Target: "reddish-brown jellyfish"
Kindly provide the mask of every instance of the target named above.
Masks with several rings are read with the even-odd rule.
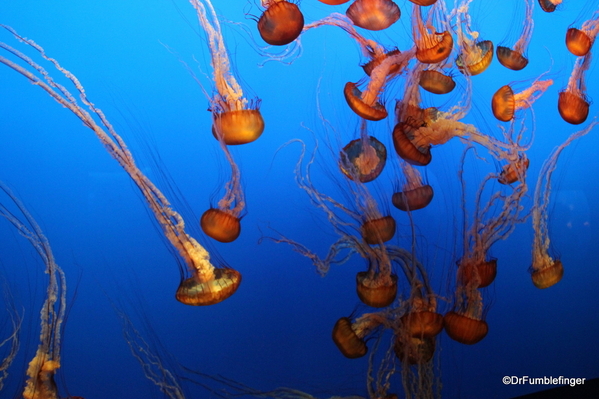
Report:
[[[366,305],[377,308],[383,308],[388,306],[393,303],[397,295],[397,275],[393,274],[391,270],[391,262],[387,255],[382,259],[370,259],[368,271],[364,272],[359,272],[356,277],[356,289],[359,299]],[[379,250],[374,250],[379,253],[383,253]]]
[[[385,323],[385,319],[375,313],[367,313],[357,318],[353,321],[348,317],[341,317],[335,324],[332,331],[332,338],[337,347],[344,356],[351,359],[362,357],[367,353],[368,349],[365,340],[376,328]]]
[[[522,91],[515,93],[510,85],[503,86],[496,91],[492,98],[491,104],[493,113],[496,118],[501,121],[507,122],[513,119],[515,112],[524,109],[530,108],[535,101],[553,84],[552,80],[537,80],[533,81],[531,86]]]
[[[392,202],[395,207],[403,211],[412,211],[421,209],[427,206],[433,200],[433,188],[429,185],[424,183],[422,177],[416,168],[405,162],[401,162],[401,167],[405,181],[400,190],[392,194]]]
[[[267,43],[273,45],[286,45],[294,41],[301,33],[304,27],[304,17],[297,4],[286,0],[261,0],[262,4],[266,9],[258,20],[258,30],[263,40]]]
[[[550,243],[548,224],[548,209],[551,191],[551,183],[552,175],[556,168],[558,159],[563,150],[567,147],[575,140],[587,134],[596,127],[598,122],[594,121],[585,128],[569,136],[567,140],[555,149],[550,156],[546,159],[541,168],[534,193],[534,205],[532,213],[532,225],[534,233],[532,252],[532,263],[530,270],[533,283],[537,288],[543,289],[548,288],[556,284],[562,279],[564,271],[563,265],[560,260],[555,260],[548,254]]]
[[[590,107],[590,103],[586,96],[586,89],[585,74],[590,66],[591,57],[590,53],[586,56],[577,58],[576,62],[570,77],[566,88],[559,93],[558,102],[558,110],[562,118],[567,122],[575,125],[583,123],[587,119]]]
[[[470,24],[470,17],[468,13],[469,6],[472,0],[464,0],[462,4],[458,7],[456,16],[457,22],[456,26],[458,42],[459,54],[456,59],[456,65],[461,72],[469,76],[474,76],[483,72],[488,68],[492,61],[493,55],[493,43],[488,40],[480,40],[478,32],[472,30]]]
[[[446,94],[451,92],[455,88],[456,84],[452,77],[441,72],[433,69],[423,70],[420,74],[419,81],[420,87],[434,94]]]
[[[453,48],[453,39],[448,30],[449,23],[444,18],[442,10],[438,11],[436,6],[433,6],[428,15],[430,19],[425,23],[423,20],[421,7],[413,6],[412,27],[413,36],[417,50],[416,51],[416,57],[421,63],[432,64],[438,63],[448,58]],[[438,27],[443,31],[439,33],[437,30],[431,31],[435,19]],[[440,16],[436,18],[439,12]]]
[[[328,5],[340,5],[348,2],[350,0],[318,0],[321,2]]]
[[[556,7],[562,3],[562,0],[538,0],[540,6],[541,6],[542,10],[549,13],[555,11]]]
[[[529,166],[530,161],[523,152],[519,158],[512,162],[511,162],[504,166],[498,178],[498,182],[502,184],[512,184],[518,181],[523,181],[527,170]]]
[[[532,36],[534,24],[533,15],[533,0],[526,0],[525,18],[523,24],[523,29],[521,35],[512,48],[504,46],[497,46],[496,52],[498,61],[504,66],[509,69],[517,71],[522,70],[529,62],[525,55]]]
[[[378,140],[372,136],[368,136],[366,125],[366,121],[362,119],[360,130],[361,131],[360,138],[353,140],[344,147],[340,152],[340,168],[344,175],[353,180],[357,180],[363,183],[369,182],[377,178],[383,170],[386,163],[387,153],[386,147]]]
[[[188,268],[191,277],[182,280],[176,294],[177,300],[187,305],[210,305],[220,302],[234,294],[241,281],[241,275],[233,269],[219,269],[212,265],[208,251],[186,232],[184,219],[173,208],[162,192],[149,180],[137,166],[133,157],[122,138],[118,135],[101,110],[95,107],[87,97],[84,88],[76,77],[64,68],[55,60],[45,55],[44,50],[35,43],[20,36],[10,28],[3,26],[22,42],[36,49],[44,59],[50,62],[69,79],[76,89],[78,96],[91,112],[92,116],[63,85],[57,85],[41,66],[15,49],[3,43],[0,46],[16,56],[35,71],[40,72],[41,77],[1,56],[0,62],[11,68],[48,93],[55,101],[75,114],[85,125],[93,131],[107,150],[118,162],[129,175],[140,190],[166,237],[183,259]],[[182,277],[187,274],[185,270],[180,269]],[[95,115],[100,122],[96,122],[92,115]]]
[[[376,31],[386,29],[398,20],[401,14],[399,7],[391,0],[355,0],[350,6],[346,12],[347,17],[357,26],[369,30]]]
[[[402,65],[408,62],[413,55],[413,50],[387,56],[383,61],[372,70],[366,90],[362,91],[358,88],[356,83],[348,82],[344,88],[344,95],[347,102],[351,109],[361,117],[368,120],[377,121],[386,118],[388,114],[384,106],[379,100],[391,70],[397,64]]]
[[[591,48],[599,31],[599,11],[595,11],[592,18],[584,22],[580,28],[571,27],[567,30],[565,42],[568,49],[571,53],[577,56],[583,56],[587,55]]]
[[[488,330],[488,324],[479,316],[472,315],[468,312],[463,313],[454,311],[450,311],[444,315],[444,328],[449,337],[460,343],[470,345],[476,344],[486,337]]]

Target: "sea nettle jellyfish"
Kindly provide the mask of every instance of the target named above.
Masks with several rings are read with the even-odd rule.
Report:
[[[497,46],[496,52],[498,61],[507,68],[516,71],[521,70],[528,65],[528,59],[525,55],[532,36],[534,24],[533,15],[533,0],[526,0],[525,18],[523,22],[523,29],[521,35],[512,48],[504,46]]]
[[[356,26],[369,30],[376,31],[386,29],[398,20],[401,14],[399,7],[391,0],[355,0],[350,6],[346,12],[346,14]]]
[[[301,33],[304,26],[304,18],[297,4],[286,0],[261,0],[262,5],[265,9],[258,21],[258,30],[263,40],[269,44],[274,45],[286,45],[294,41]]]
[[[585,56],[577,58],[576,62],[570,77],[566,88],[559,93],[558,102],[558,110],[562,119],[571,124],[577,125],[583,123],[587,119],[589,111],[590,103],[586,96],[586,87],[585,76],[586,72],[590,66],[591,60],[591,52]]]
[[[10,46],[0,42],[0,47],[15,56],[22,62],[32,69],[31,71],[5,58],[0,56],[0,62],[22,75],[32,83],[47,92],[55,101],[75,114],[85,125],[93,131],[107,150],[128,174],[140,190],[166,237],[182,258],[187,266],[191,277],[185,279],[186,270],[180,269],[182,279],[176,294],[177,300],[187,305],[210,305],[218,303],[231,296],[237,289],[241,281],[241,273],[229,268],[216,268],[210,261],[210,255],[198,242],[185,231],[185,223],[180,214],[176,212],[163,194],[143,173],[137,166],[133,157],[122,138],[116,132],[102,111],[89,100],[82,85],[72,73],[65,69],[55,60],[47,56],[42,48],[34,42],[18,35],[12,28],[1,25],[22,42],[36,50],[73,84],[80,100],[93,114],[88,113],[65,87],[55,82],[45,70],[31,59]],[[99,124],[92,116],[98,117]]]

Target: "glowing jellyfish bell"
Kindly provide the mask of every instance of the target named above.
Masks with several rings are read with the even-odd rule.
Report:
[[[347,17],[357,26],[369,30],[377,31],[386,29],[398,20],[401,14],[399,7],[391,0],[355,0],[350,6],[346,12]]]
[[[415,55],[420,62],[428,64],[435,64],[443,61],[448,58],[453,48],[453,39],[447,28],[450,24],[444,19],[443,10],[435,4],[429,14],[429,21],[425,24],[422,17],[422,11],[421,7],[413,6],[412,25],[413,36],[417,50]],[[436,24],[445,30],[439,33],[438,31],[431,32],[429,28],[433,26],[433,20],[436,20]]]
[[[533,17],[533,0],[526,0],[525,18],[523,24],[523,29],[521,35],[512,48],[504,46],[497,46],[496,53],[498,61],[506,68],[517,71],[521,70],[528,65],[529,61],[525,55],[532,36],[534,24]]]
[[[457,8],[457,30],[459,53],[456,59],[456,65],[461,72],[470,76],[475,76],[485,71],[491,63],[493,58],[493,43],[488,40],[480,40],[478,32],[471,30],[469,22],[470,18],[468,14],[469,3],[473,0],[464,0],[462,5]]]
[[[258,30],[263,40],[267,43],[273,45],[286,45],[294,41],[302,32],[304,25],[304,18],[297,4],[286,0],[261,0],[262,6],[266,8],[258,21]]]
[[[369,182],[377,178],[383,170],[386,163],[387,155],[386,147],[378,140],[372,136],[368,136],[366,125],[366,121],[362,119],[361,126],[361,137],[353,140],[344,147],[340,153],[340,168],[344,175],[353,180],[357,180],[363,183]]]
[[[571,53],[577,56],[586,56],[591,48],[599,31],[599,10],[593,14],[592,18],[583,23],[580,29],[571,26],[568,30],[567,29],[565,42],[568,49]]]
[[[577,58],[576,62],[570,77],[566,88],[559,93],[558,102],[558,110],[561,117],[567,122],[575,125],[583,123],[587,119],[590,107],[590,103],[586,96],[586,87],[585,76],[586,72],[590,66],[591,56],[590,53],[585,56]]]
[[[433,69],[428,69],[420,72],[419,83],[420,87],[431,93],[436,94],[446,94],[451,92],[455,88],[456,84],[452,76],[443,73],[437,70]]]
[[[93,131],[107,150],[128,174],[140,190],[157,221],[162,228],[165,236],[181,256],[188,268],[191,277],[182,280],[176,293],[176,299],[185,304],[192,305],[211,305],[223,301],[235,293],[241,281],[241,273],[229,268],[217,268],[211,263],[208,251],[186,232],[184,219],[173,208],[162,192],[149,180],[137,166],[123,139],[119,136],[100,109],[96,108],[86,95],[83,86],[73,74],[66,70],[55,60],[45,55],[45,51],[33,41],[23,38],[8,26],[0,25],[22,42],[38,51],[42,57],[67,77],[76,89],[78,96],[91,112],[100,120],[99,124],[84,108],[75,101],[75,97],[63,86],[57,85],[41,66],[15,49],[3,43],[0,47],[8,51],[36,71],[40,72],[41,77],[5,58],[0,56],[0,62],[11,68],[48,93],[55,101],[75,114],[85,125]],[[182,276],[186,275],[185,270],[180,270]]]
[[[558,5],[559,6],[562,2],[562,0],[538,0],[540,6],[541,6],[542,10],[549,13],[555,11]]]
[[[406,162],[401,162],[400,164],[405,180],[405,182],[400,190],[392,194],[392,202],[395,207],[403,211],[412,211],[421,209],[427,206],[432,201],[434,193],[433,188],[429,185],[424,183],[422,177],[416,168],[413,167]]]

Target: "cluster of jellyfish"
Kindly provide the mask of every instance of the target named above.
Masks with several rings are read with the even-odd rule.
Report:
[[[372,31],[384,31],[403,17],[398,5],[391,0],[354,0],[343,13],[333,12],[323,19],[306,23],[299,3],[285,0],[262,0],[262,13],[255,29],[268,46],[295,46],[306,31],[327,27],[340,28],[357,44],[367,61],[362,65],[361,80],[347,82],[337,95],[359,118],[358,137],[326,153],[337,165],[335,181],[345,192],[344,199],[337,199],[315,186],[311,175],[318,150],[309,153],[304,143],[294,172],[295,180],[317,210],[323,213],[338,238],[323,257],[277,229],[268,239],[287,245],[309,259],[321,276],[326,276],[331,267],[360,256],[365,267],[355,277],[356,298],[365,305],[331,321],[333,342],[345,358],[354,359],[368,355],[370,342],[376,342],[375,349],[383,352],[378,365],[369,364],[367,388],[369,399],[395,398],[399,385],[390,382],[398,364],[405,398],[438,397],[440,388],[434,362],[439,336],[443,331],[453,340],[470,346],[483,340],[491,327],[486,322],[485,288],[492,285],[502,262],[490,256],[490,248],[500,240],[507,240],[517,225],[530,222],[534,232],[529,269],[533,285],[544,290],[560,282],[564,274],[564,264],[550,255],[548,216],[552,177],[563,149],[595,128],[594,120],[565,140],[544,161],[527,210],[524,199],[530,191],[526,173],[531,162],[542,162],[526,156],[534,141],[526,123],[534,119],[534,104],[554,82],[546,73],[501,86],[488,102],[501,134],[489,133],[463,120],[472,110],[473,86],[496,57],[499,64],[513,71],[527,71],[527,49],[534,32],[533,12],[537,4],[544,13],[558,13],[562,0],[526,0],[521,33],[514,44],[497,46],[473,30],[469,7],[474,0],[459,0],[451,9],[444,0],[411,0],[411,10],[403,10],[404,18],[410,18],[412,47],[401,49],[379,43]],[[181,281],[174,297],[183,304],[198,306],[215,305],[234,294],[241,282],[241,273],[228,266],[214,267],[208,250],[186,232],[184,220],[154,183],[136,165],[134,157],[102,111],[89,100],[80,81],[36,43],[3,25],[8,34],[39,54],[39,63],[9,44],[0,42],[0,62],[46,92],[50,97],[76,115],[92,131],[138,187],[161,228],[183,262],[178,262]],[[209,0],[190,0],[207,40],[213,74],[211,90],[203,89],[210,106],[212,132],[231,168],[231,178],[223,188],[224,196],[197,221],[208,238],[230,245],[240,236],[245,204],[241,173],[228,147],[249,144],[261,137],[265,128],[258,98],[248,98],[232,70],[217,13]],[[490,157],[499,169],[479,180],[471,208],[463,207],[460,251],[451,270],[451,291],[440,293],[432,286],[427,265],[419,258],[413,214],[434,202],[434,188],[426,180],[426,167],[432,162],[432,153],[454,138],[463,144],[462,164]],[[1,206],[0,213],[30,241],[44,261],[49,279],[47,301],[43,304],[40,346],[28,369],[23,398],[59,398],[53,376],[60,367],[60,329],[65,315],[65,276],[55,262],[47,240],[28,212],[6,186],[0,187],[21,210],[23,222]],[[565,33],[565,47],[577,58],[565,88],[559,94],[555,111],[570,125],[586,123],[590,109],[584,76],[591,64],[592,46],[599,30],[599,9],[583,22],[571,26]],[[125,314],[119,312],[133,353],[141,363],[147,376],[170,398],[184,397],[175,374],[165,369]],[[195,372],[205,388],[215,384],[227,387],[218,391],[222,397],[251,396],[258,397],[313,398],[308,394],[288,388],[262,392],[223,377],[210,376]],[[396,245],[398,223],[388,210],[388,203],[408,215],[411,231],[399,233],[412,238],[410,247]],[[375,185],[382,171],[396,164],[396,191],[382,197]],[[460,90],[459,100],[448,105],[424,107],[421,90],[440,96]],[[394,121],[386,141],[369,134],[370,126],[388,118]],[[19,312],[12,312],[13,333],[6,341],[14,345],[4,363],[9,365],[18,347]],[[72,84],[75,95],[52,78],[40,62],[57,70]],[[382,348],[377,336],[390,331],[394,339],[390,348]],[[456,175],[466,204],[468,192],[462,170]],[[326,5],[339,6],[350,0],[319,0]],[[393,149],[387,149],[382,141],[393,142]],[[393,108],[384,99],[395,98]],[[388,88],[402,88],[390,94]]]

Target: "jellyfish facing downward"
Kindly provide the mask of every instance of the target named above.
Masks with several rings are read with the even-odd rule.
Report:
[[[180,214],[175,211],[164,195],[143,173],[137,166],[133,157],[122,138],[118,135],[104,114],[88,99],[84,89],[78,79],[55,60],[47,56],[44,49],[31,40],[26,39],[17,34],[12,28],[1,25],[19,40],[37,51],[73,84],[81,101],[93,114],[88,113],[65,87],[55,82],[44,68],[37,64],[33,60],[7,44],[0,42],[0,47],[31,68],[31,71],[0,55],[0,62],[22,75],[32,83],[47,92],[53,99],[76,115],[85,125],[93,131],[107,150],[129,175],[140,190],[166,237],[183,259],[192,277],[183,279],[187,272],[180,267],[181,282],[176,294],[177,300],[187,305],[210,305],[220,302],[229,297],[236,291],[241,281],[241,273],[229,268],[216,268],[210,261],[210,253],[185,231],[185,223]],[[92,115],[96,116],[100,122],[96,122]]]
[[[551,191],[551,179],[561,152],[575,140],[589,133],[598,124],[595,120],[586,127],[586,128],[571,135],[566,141],[556,148],[543,164],[538,179],[534,195],[534,207],[532,213],[532,224],[534,235],[532,253],[532,264],[530,268],[533,284],[538,288],[542,289],[550,287],[561,281],[564,271],[561,260],[554,260],[548,253],[550,242],[548,227],[548,211],[549,199]]]
[[[40,342],[34,357],[29,363],[27,370],[27,378],[23,394],[23,399],[59,399],[58,390],[54,377],[61,364],[61,337],[66,309],[66,282],[64,272],[56,263],[49,243],[38,225],[21,201],[17,198],[7,186],[0,182],[0,189],[16,206],[23,218],[16,217],[5,205],[0,203],[0,215],[10,222],[17,230],[19,234],[28,240],[41,258],[45,266],[45,272],[49,277],[46,293],[47,297],[41,309],[41,323]]]

